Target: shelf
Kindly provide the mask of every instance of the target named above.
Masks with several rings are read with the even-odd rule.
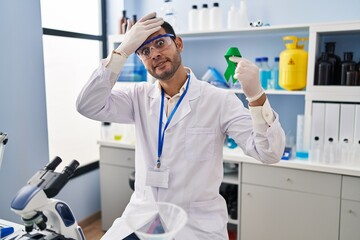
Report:
[[[228,220],[228,222],[229,224],[238,225],[239,221],[236,219],[231,219],[229,215]]]
[[[307,92],[306,96],[306,100],[317,101],[323,101],[344,102],[360,102],[360,86],[312,86]]]
[[[283,35],[284,33],[291,34],[297,34],[301,33],[307,35],[308,35],[310,25],[281,25],[277,26],[273,26],[253,27],[231,30],[228,29],[217,31],[208,30],[210,31],[191,32],[181,32],[176,34],[183,38],[189,39],[207,37],[215,38],[232,37],[237,37],[246,35],[250,35],[252,36],[268,34],[274,35],[275,34],[279,34]]]
[[[244,36],[252,36],[268,34],[272,35],[279,34],[283,35],[284,33],[289,34],[301,34],[308,35],[310,26],[308,25],[277,25],[279,26],[274,26],[252,27],[233,30],[224,29],[226,30],[215,31],[209,30],[211,31],[187,32],[181,32],[176,34],[185,39],[200,39],[204,37],[210,37],[213,39],[220,38],[224,38]],[[125,35],[109,35],[108,38],[109,43],[118,43],[122,41]]]
[[[224,177],[222,182],[225,183],[237,185],[239,184],[238,173],[239,172],[234,172],[236,173],[224,173]]]
[[[299,91],[295,91],[279,90],[265,90],[265,93],[269,95],[305,95],[306,91],[303,90]],[[231,91],[235,93],[238,93],[243,94],[243,91],[240,89],[229,89],[229,91]]]

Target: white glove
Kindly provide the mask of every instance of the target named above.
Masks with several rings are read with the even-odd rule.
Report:
[[[137,48],[140,47],[143,42],[152,34],[157,31],[161,29],[161,26],[164,22],[162,18],[157,18],[155,11],[143,17],[137,22],[132,26],[131,21],[128,21],[127,24],[128,24],[124,38],[124,39],[117,49],[115,51],[125,55],[127,57],[136,51]]]
[[[235,57],[233,56],[228,59],[238,64],[235,70],[234,78],[238,80],[248,101],[251,102],[258,100],[262,95],[264,92],[260,84],[259,75],[259,69],[257,65],[246,59],[239,57]]]

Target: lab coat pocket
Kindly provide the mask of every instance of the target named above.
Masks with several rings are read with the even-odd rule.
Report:
[[[215,142],[216,132],[214,128],[189,128],[186,129],[185,152],[186,159],[190,161],[200,161],[211,160],[214,155],[214,148]]]
[[[226,204],[225,200],[221,197],[216,198],[208,201],[192,202],[190,203],[189,216],[191,223],[194,227],[206,232],[215,232],[223,229],[228,220],[228,217],[226,208]]]

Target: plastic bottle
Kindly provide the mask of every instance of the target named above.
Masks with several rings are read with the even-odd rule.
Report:
[[[199,12],[200,30],[202,31],[206,31],[210,30],[210,22],[209,24],[210,18],[210,13],[207,4],[203,4],[201,10],[200,8]]]
[[[333,81],[334,76],[333,73],[334,73],[333,68],[333,64],[329,61],[327,53],[322,53],[322,55],[317,66],[317,80],[316,85],[333,85],[331,84]]]
[[[101,139],[104,140],[112,140],[111,137],[111,123],[109,122],[102,122],[101,127]]]
[[[271,79],[273,79],[274,83],[274,88],[278,90],[282,90],[282,89],[279,84],[279,57],[275,57],[274,60],[274,64],[271,70]]]
[[[137,21],[137,15],[133,15],[132,24],[135,24]]]
[[[222,11],[220,7],[218,2],[214,2],[216,3],[213,3],[213,7],[210,10],[210,29],[213,30],[221,30],[222,28]]]
[[[161,16],[162,16],[164,21],[168,22],[174,28],[175,32],[179,32],[180,31],[180,27],[178,22],[177,20],[177,16],[174,6],[173,8],[173,4],[172,0],[164,0],[164,3],[161,9]]]
[[[354,71],[356,66],[356,64],[353,60],[353,52],[344,52],[344,59],[341,63],[341,85],[352,85],[350,81],[347,81],[347,72],[350,71]]]
[[[247,4],[246,0],[240,0],[240,8],[238,13],[238,17],[239,27],[242,28],[246,28],[250,27],[250,22],[248,17],[247,8]]]
[[[267,89],[269,79],[270,79],[271,74],[271,70],[268,63],[268,57],[265,57],[261,58],[261,66],[259,70],[259,77],[261,85],[263,89]]]
[[[234,5],[232,5],[229,10],[227,16],[227,27],[228,29],[233,30],[239,28],[238,21],[237,16],[238,18],[238,14],[236,9]]]
[[[125,30],[125,26],[127,21],[126,12],[126,10],[123,10],[122,13],[122,18],[120,19],[119,26],[119,34],[124,34],[126,29]]]
[[[282,38],[285,42],[286,49],[280,53],[279,72],[279,83],[281,87],[287,90],[300,90],[306,87],[307,69],[307,65],[308,53],[304,49],[304,45],[300,45],[297,43],[307,40],[307,38],[298,38],[295,36],[286,36]],[[286,42],[290,40],[292,42]]]
[[[331,63],[332,67],[330,75],[326,83],[322,84],[323,85],[340,85],[340,66],[341,60],[339,56],[335,55],[335,42],[325,42],[325,52],[327,55],[327,61]],[[315,80],[314,85],[319,85],[319,75],[318,68],[316,68],[315,71]],[[321,57],[317,59],[317,63],[316,66],[319,66],[320,62],[323,61],[322,56]]]
[[[197,7],[197,5],[192,5],[192,8],[189,10],[188,15],[188,30],[191,31],[198,31],[199,29],[199,11]]]
[[[259,69],[261,66],[261,64],[262,58],[258,57],[256,58],[255,59],[255,63],[258,67]]]

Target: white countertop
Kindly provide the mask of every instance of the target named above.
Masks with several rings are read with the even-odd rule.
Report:
[[[315,163],[308,159],[304,160],[296,159],[290,160],[282,160],[278,163],[270,165],[272,166],[290,168],[302,170],[305,170],[322,172],[338,174],[360,177],[360,167],[347,166],[341,165],[334,165]],[[223,156],[224,160],[229,161],[236,163],[241,163],[264,164],[259,161],[251,157],[244,154],[240,148],[232,149],[224,148]],[[102,146],[129,149],[135,149],[135,146],[132,144],[114,141],[107,141],[101,140],[97,143]]]

